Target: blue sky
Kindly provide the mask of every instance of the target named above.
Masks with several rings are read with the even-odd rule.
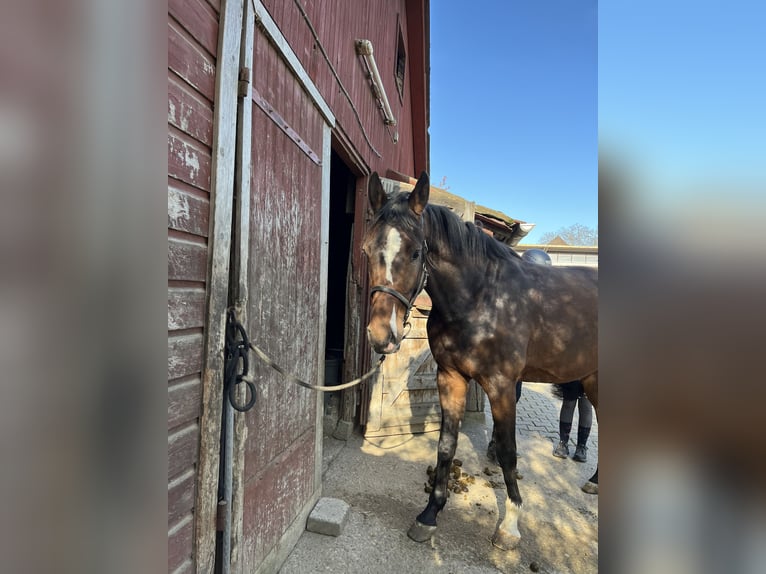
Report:
[[[523,243],[532,243],[539,235],[578,223],[593,228],[598,228],[597,153],[598,105],[597,0],[546,0],[477,2],[468,4],[454,0],[431,0],[431,180],[438,185],[444,176],[451,192],[503,212],[512,217],[538,224]]]

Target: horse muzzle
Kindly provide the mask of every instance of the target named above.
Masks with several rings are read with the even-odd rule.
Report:
[[[368,340],[371,346],[376,353],[385,355],[395,353],[399,350],[401,341],[397,339],[393,332],[387,329],[374,329],[370,326],[367,327]]]

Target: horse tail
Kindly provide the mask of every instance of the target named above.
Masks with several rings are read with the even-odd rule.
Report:
[[[556,398],[564,400],[575,400],[584,395],[584,389],[582,384],[579,380],[561,384],[556,384],[552,385],[552,393]]]

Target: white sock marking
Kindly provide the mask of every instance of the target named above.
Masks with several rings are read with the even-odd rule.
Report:
[[[506,498],[506,511],[505,516],[499,528],[513,536],[520,537],[520,533],[518,529],[518,521],[521,509],[521,508],[512,502],[510,498]]]

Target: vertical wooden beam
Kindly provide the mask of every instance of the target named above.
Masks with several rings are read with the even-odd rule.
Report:
[[[243,80],[247,81],[246,90],[239,90],[235,177],[235,191],[237,198],[235,209],[236,231],[234,235],[233,258],[234,269],[232,274],[235,285],[232,297],[238,318],[249,332],[248,301],[248,273],[250,238],[251,165],[252,157],[252,115],[253,105],[251,99],[254,39],[254,11],[250,0],[245,0],[240,55],[240,85],[244,85]],[[235,414],[233,433],[231,524],[231,536],[230,572],[234,574],[243,572],[243,554],[244,473],[247,432],[246,414]]]
[[[237,90],[243,7],[243,0],[223,0],[220,15],[213,135],[210,226],[208,253],[208,267],[206,335],[202,381],[203,391],[200,427],[199,465],[195,507],[196,521],[194,558],[197,573],[213,572],[215,557],[215,543],[221,419],[226,308],[228,300],[229,270],[235,162],[235,149],[237,118]]]
[[[321,210],[320,257],[319,303],[320,307],[318,341],[319,347],[317,372],[318,370],[320,384],[324,385],[326,335],[329,250],[330,191],[331,151],[332,128],[324,122],[323,126],[322,157],[322,187]],[[316,392],[317,401],[316,405],[314,491],[321,492],[322,476],[323,424],[324,393]]]
[[[364,373],[368,371],[372,363],[373,354],[366,336],[365,327],[368,321],[368,306],[369,308],[367,262],[361,248],[363,239],[367,231],[371,215],[368,206],[368,193],[369,177],[357,178],[354,223],[352,241],[353,245],[351,257],[352,271],[352,281],[355,287],[354,298],[356,305],[357,320],[360,325],[356,340],[358,346],[354,349],[357,372]],[[359,423],[363,426],[367,425],[369,419],[372,391],[375,381],[371,380],[362,384],[359,392],[360,404]]]

